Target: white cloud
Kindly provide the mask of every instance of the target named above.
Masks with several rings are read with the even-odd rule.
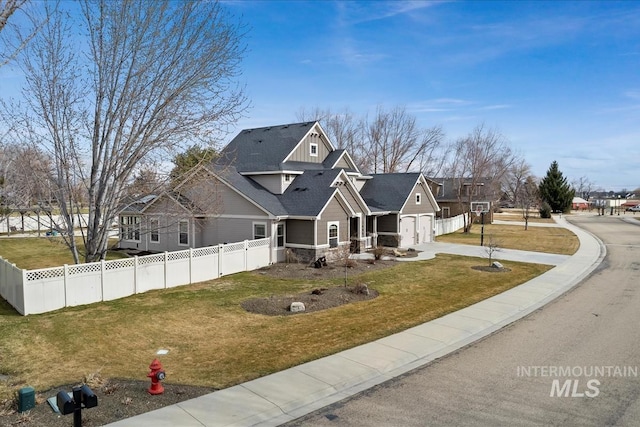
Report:
[[[488,105],[480,108],[480,110],[496,110],[509,109],[513,107],[512,105],[506,104],[496,104],[494,105]]]

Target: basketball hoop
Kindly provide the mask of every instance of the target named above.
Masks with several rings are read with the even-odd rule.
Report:
[[[488,213],[489,211],[489,202],[471,202],[471,211],[475,213],[478,217],[479,216],[484,213]]]
[[[482,216],[482,226],[481,235],[480,246],[484,246],[484,227],[485,219],[484,214],[490,212],[490,202],[486,201],[475,201],[477,202],[472,202],[470,207],[472,212],[475,212],[476,216]]]

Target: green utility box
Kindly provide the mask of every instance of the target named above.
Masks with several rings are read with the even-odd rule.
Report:
[[[35,407],[35,391],[33,387],[23,387],[18,392],[18,412],[22,413]]]

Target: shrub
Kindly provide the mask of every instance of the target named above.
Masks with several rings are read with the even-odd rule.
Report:
[[[384,254],[385,252],[385,251],[384,247],[379,245],[380,246],[375,247],[372,252],[375,260],[380,260]]]
[[[544,202],[541,207],[539,211],[541,219],[542,218],[551,218],[551,208],[549,204],[545,202]]]

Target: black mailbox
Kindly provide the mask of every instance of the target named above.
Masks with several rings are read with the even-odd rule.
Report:
[[[81,391],[81,398],[84,408],[90,408],[94,407],[98,405],[98,401],[97,397],[89,387],[85,384],[80,387]]]
[[[61,415],[74,414],[74,427],[82,427],[82,421],[81,410],[85,408],[90,408],[98,406],[98,401],[97,397],[87,385],[77,386],[72,388],[72,397],[67,393],[63,391],[59,391],[57,395],[57,404]]]
[[[57,394],[57,405],[59,410],[61,414],[66,415],[75,412],[75,405],[73,400],[71,396],[67,392],[63,391],[59,391]]]

